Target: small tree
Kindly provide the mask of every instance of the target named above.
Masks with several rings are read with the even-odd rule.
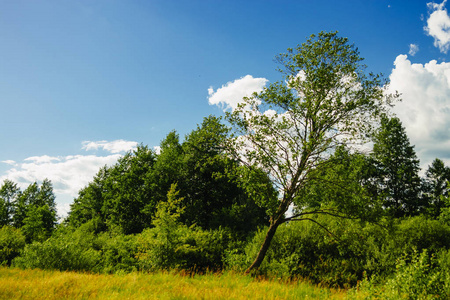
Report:
[[[238,136],[234,138],[231,152],[246,164],[260,168],[269,175],[274,186],[279,192],[279,197],[268,197],[261,201],[268,209],[270,223],[263,243],[257,256],[247,272],[259,267],[264,258],[273,237],[280,224],[288,221],[301,219],[309,214],[320,212],[338,215],[348,215],[350,211],[329,209],[326,205],[320,206],[308,202],[308,198],[301,197],[305,190],[315,180],[314,174],[320,169],[324,170],[332,166],[328,160],[338,146],[362,140],[372,132],[373,126],[385,111],[382,83],[379,76],[366,75],[357,49],[348,43],[347,38],[339,37],[336,32],[322,32],[317,35],[312,35],[305,43],[278,56],[277,60],[281,66],[280,70],[284,75],[284,81],[272,84],[260,93],[246,99],[232,112],[227,114],[227,119],[234,127]],[[297,214],[287,217],[286,213],[293,203],[296,207]]]

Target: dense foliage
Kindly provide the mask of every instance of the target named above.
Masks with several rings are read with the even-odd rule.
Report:
[[[69,224],[76,227],[90,220],[95,220],[99,231],[114,229],[126,234],[139,233],[150,227],[159,202],[166,200],[166,196],[172,184],[177,183],[185,209],[180,218],[185,225],[195,224],[204,229],[216,229],[222,226],[241,234],[255,230],[257,226],[265,224],[267,219],[263,209],[257,206],[254,199],[246,191],[246,185],[253,184],[240,175],[246,172],[236,161],[226,156],[224,151],[228,130],[216,117],[207,117],[198,128],[187,135],[184,142],[180,143],[178,134],[174,131],[169,133],[161,143],[159,155],[145,146],[140,146],[134,151],[127,153],[115,166],[102,168],[92,182],[79,192],[79,197],[74,200],[68,220]],[[266,179],[267,189],[273,189]]]

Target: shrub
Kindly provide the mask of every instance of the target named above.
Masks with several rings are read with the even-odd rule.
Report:
[[[14,228],[10,226],[4,225],[0,230],[0,265],[5,265],[5,264],[9,266],[14,258],[19,255],[20,251],[25,247],[25,238],[19,229]]]
[[[138,237],[139,251],[138,257],[141,268],[150,270],[169,269],[180,269],[201,271],[206,269],[213,270],[217,270],[223,266],[223,255],[226,249],[229,238],[228,232],[220,228],[215,230],[204,230],[199,227],[194,225],[189,227],[183,224],[179,220],[180,216],[184,209],[180,204],[183,199],[177,199],[178,193],[176,190],[176,185],[173,184],[168,194],[168,198],[167,202],[160,202],[157,207],[156,215],[153,221],[154,228],[144,230]]]
[[[442,252],[437,256],[431,254],[426,250],[419,252],[415,250],[410,254],[405,254],[396,261],[396,271],[387,279],[383,280],[382,278],[374,276],[370,278],[366,278],[358,284],[358,287],[349,294],[356,299],[360,299],[357,294],[363,294],[366,299],[448,299],[450,295],[449,283],[450,275],[449,269],[444,266],[443,263],[448,264],[448,253],[446,250]]]
[[[180,224],[172,229],[157,227],[145,230],[137,237],[139,246],[139,252],[138,257],[140,267],[145,270],[176,269],[193,270],[198,271],[213,270],[217,270],[223,267],[223,255],[226,249],[229,238],[228,232],[222,229],[212,230],[205,231],[198,227],[193,226],[189,227]]]
[[[112,235],[109,233],[103,233],[98,236],[98,243],[101,248],[101,260],[99,268],[98,266],[99,271],[107,273],[128,272],[136,271],[138,268],[138,262],[136,257],[138,249],[137,239],[135,235]]]
[[[427,249],[432,252],[437,252],[441,249],[445,248],[446,249],[450,248],[450,226],[437,220],[429,219],[423,216],[418,216],[406,219],[401,222],[398,227],[397,233],[395,238],[396,242],[395,248],[401,251],[404,251],[401,249],[410,249],[410,254],[413,249],[417,249],[420,253],[423,249]]]
[[[64,271],[90,271],[97,270],[101,260],[101,253],[95,246],[95,236],[90,232],[81,228],[75,231],[62,227],[50,238],[43,242],[34,242],[26,246],[22,254],[13,261],[13,265],[22,268],[29,268],[52,269]]]
[[[435,254],[444,249],[450,248],[450,227],[436,220],[429,220],[421,216],[400,220],[381,220],[379,224],[364,223],[356,220],[343,219],[322,215],[313,218],[318,222],[325,225],[328,232],[316,224],[308,221],[294,222],[280,226],[274,238],[264,261],[259,270],[260,274],[271,276],[306,277],[317,283],[323,283],[333,286],[351,286],[356,284],[358,280],[362,280],[365,274],[369,277],[375,275],[384,278],[396,272],[396,259],[404,253],[406,248],[407,254],[411,254],[414,248],[420,252],[427,248],[430,254]],[[243,250],[229,251],[226,256],[227,266],[232,269],[243,270],[251,264],[257,253],[264,237],[264,231],[259,231]]]

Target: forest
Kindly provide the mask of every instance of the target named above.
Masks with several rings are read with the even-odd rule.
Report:
[[[158,272],[165,269],[199,273],[230,271],[269,278],[300,278],[327,286],[352,289],[382,298],[450,297],[450,168],[438,157],[422,172],[420,162],[401,122],[389,109],[402,96],[385,94],[388,82],[380,75],[368,73],[356,47],[335,32],[322,32],[275,58],[283,79],[246,99],[235,109],[226,113],[225,117],[208,116],[193,130],[182,139],[175,129],[162,139],[159,152],[143,144],[121,157],[115,165],[102,167],[89,184],[79,191],[66,218],[58,220],[52,183],[46,179],[21,190],[15,182],[6,179],[0,186],[0,263],[7,267],[100,273]]]

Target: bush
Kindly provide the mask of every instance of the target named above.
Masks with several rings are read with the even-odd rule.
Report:
[[[437,220],[429,219],[423,216],[418,216],[406,219],[401,222],[398,227],[397,234],[395,238],[396,242],[395,248],[401,251],[404,249],[409,249],[411,255],[414,248],[415,249],[420,252],[424,249],[427,249],[432,252],[438,252],[441,248],[450,249],[450,226]]]
[[[258,272],[262,275],[282,277],[305,277],[316,283],[322,283],[334,286],[354,285],[363,276],[363,272],[370,268],[373,272],[377,272],[379,268],[379,262],[375,258],[380,256],[377,240],[367,238],[372,235],[381,238],[387,233],[379,234],[385,230],[379,226],[363,224],[355,221],[324,216],[320,216],[315,219],[327,225],[328,232],[316,224],[309,221],[293,222],[281,225],[278,229],[264,260]],[[243,251],[229,251],[226,258],[228,267],[232,269],[243,270],[249,266],[258,253],[264,238],[265,230],[260,230],[246,246]]]
[[[177,199],[178,193],[176,190],[176,185],[173,184],[168,194],[167,202],[160,202],[157,207],[156,215],[153,221],[154,228],[144,230],[138,237],[139,251],[138,257],[140,268],[147,270],[174,269],[180,269],[197,271],[212,270],[217,270],[223,267],[223,256],[227,247],[230,235],[225,230],[220,228],[215,230],[204,230],[199,227],[194,225],[189,227],[181,223],[179,219],[184,209],[180,205],[184,198]]]
[[[101,261],[98,270],[105,273],[128,272],[136,271],[138,268],[138,262],[136,257],[138,249],[137,239],[135,235],[112,235],[109,233],[103,233],[98,236],[98,243],[101,248]]]
[[[22,268],[30,268],[51,269],[65,271],[92,271],[97,270],[101,260],[101,253],[95,246],[95,235],[83,228],[73,231],[71,229],[62,227],[51,237],[43,242],[35,242],[26,246],[22,254],[13,261],[13,265]]]
[[[14,259],[14,265],[23,268],[31,268],[52,269],[64,271],[82,271],[114,273],[119,271],[130,272],[138,269],[136,255],[138,250],[135,235],[124,235],[108,233],[103,233],[99,235],[95,234],[96,226],[92,220],[75,229],[61,226],[52,237],[43,242],[35,242],[26,246],[21,256]]]
[[[444,249],[450,248],[450,227],[436,220],[429,220],[421,216],[409,218],[404,220],[382,221],[378,224],[365,223],[356,220],[342,219],[324,215],[316,216],[314,220],[326,226],[328,232],[311,221],[292,222],[279,227],[259,271],[260,275],[292,277],[306,277],[316,283],[323,283],[333,286],[353,286],[366,275],[370,277],[376,275],[384,278],[396,272],[396,259],[406,251],[411,255],[414,248],[420,252],[427,248],[430,254],[435,254]],[[258,232],[243,250],[237,250],[229,251],[226,256],[226,261],[229,268],[243,271],[250,265],[258,252],[264,238],[265,230]]]
[[[223,268],[223,255],[226,249],[229,238],[228,232],[222,229],[205,231],[198,227],[193,226],[189,227],[180,224],[170,229],[157,227],[145,230],[137,237],[139,246],[139,252],[138,256],[140,268],[144,270],[178,269],[198,271],[213,270],[217,270]]]
[[[0,230],[0,265],[10,265],[12,260],[19,255],[20,251],[25,247],[25,238],[19,229],[14,228],[10,226],[4,225]]]
[[[438,256],[431,254],[426,250],[419,252],[415,250],[412,254],[405,254],[396,261],[396,271],[387,279],[383,280],[382,278],[374,276],[371,279],[365,278],[351,294],[354,298],[359,299],[358,294],[363,294],[366,299],[448,299],[450,295],[449,283],[450,275],[449,269],[443,265],[448,264],[449,254],[447,250],[441,251]]]

